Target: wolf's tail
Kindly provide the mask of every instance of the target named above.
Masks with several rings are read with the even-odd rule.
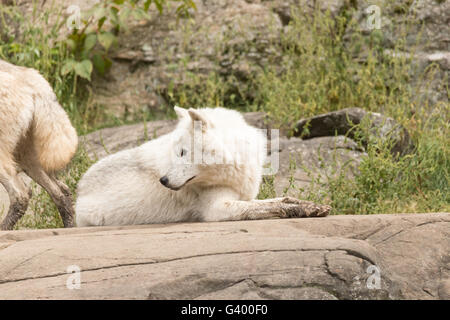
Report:
[[[46,172],[56,171],[64,168],[70,162],[76,151],[78,143],[78,139],[76,131],[72,125],[66,113],[57,101],[55,95],[53,94],[38,96],[35,99],[35,107],[32,128],[32,132],[33,144],[38,157],[39,162]]]

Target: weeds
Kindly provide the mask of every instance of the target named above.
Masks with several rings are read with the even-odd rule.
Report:
[[[410,57],[383,51],[382,34],[374,32],[366,36],[355,33],[351,42],[346,44],[344,31],[351,27],[348,21],[331,19],[328,13],[317,11],[313,17],[295,14],[289,31],[282,40],[282,49],[289,64],[282,71],[269,66],[258,78],[258,109],[268,112],[275,126],[293,128],[297,119],[350,107],[358,107],[390,116],[407,128],[416,146],[415,152],[398,158],[392,157],[390,141],[372,137],[354,179],[348,178],[346,165],[339,169],[335,168],[333,174],[316,176],[311,172],[312,187],[299,193],[299,197],[333,205],[333,214],[355,214],[444,211],[450,210],[450,191],[449,182],[450,160],[450,108],[448,102],[442,101],[435,104],[430,103],[430,99],[421,93],[426,92],[438,71],[437,65],[431,65],[417,76],[418,71]],[[448,94],[447,78],[443,77],[440,89]],[[352,58],[364,49],[364,62]],[[401,52],[403,48],[401,40],[393,51]],[[415,73],[418,80],[413,84],[411,78]],[[369,129],[360,127],[359,131],[363,134]],[[291,176],[289,189],[293,189]]]

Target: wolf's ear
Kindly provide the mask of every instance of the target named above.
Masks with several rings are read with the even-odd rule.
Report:
[[[193,122],[197,121],[201,121],[203,129],[206,129],[212,127],[211,123],[208,118],[198,110],[191,108],[187,110]]]
[[[179,120],[180,119],[185,118],[189,116],[189,114],[187,110],[183,108],[177,107],[179,106],[174,106],[174,110]]]

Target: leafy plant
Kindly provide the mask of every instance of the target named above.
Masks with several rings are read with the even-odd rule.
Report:
[[[93,68],[101,75],[104,75],[112,65],[112,61],[108,56],[109,50],[118,43],[118,39],[120,32],[128,30],[131,19],[135,21],[148,20],[152,17],[148,12],[152,3],[153,3],[161,15],[163,8],[169,0],[148,0],[144,1],[134,0],[116,0],[112,1],[104,0],[83,12],[80,21],[81,25],[73,27],[73,31],[68,37],[66,41],[67,46],[73,55],[73,58],[67,59],[62,70],[63,75],[74,73],[75,75],[90,81]],[[195,8],[195,3],[191,0],[171,0],[180,3],[176,11],[178,16],[187,15],[190,8]]]

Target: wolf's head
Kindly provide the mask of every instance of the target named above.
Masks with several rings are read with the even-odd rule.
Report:
[[[160,180],[161,184],[173,190],[178,190],[192,181],[192,183],[197,182],[202,179],[202,173],[205,174],[205,164],[203,160],[203,154],[214,152],[214,149],[218,150],[220,146],[210,133],[214,126],[209,118],[199,110],[193,109],[186,109],[175,107],[174,109],[179,119],[179,123],[176,129],[171,135],[172,138],[171,145],[170,167],[168,171]]]
[[[179,119],[178,127],[172,132],[170,164],[168,171],[160,179],[161,184],[173,190],[178,190],[188,184],[200,184],[204,186],[239,184],[243,183],[245,178],[250,175],[253,179],[258,180],[255,176],[261,175],[261,170],[265,157],[265,139],[257,129],[249,126],[238,112],[221,108],[187,109],[176,107],[174,109]]]

